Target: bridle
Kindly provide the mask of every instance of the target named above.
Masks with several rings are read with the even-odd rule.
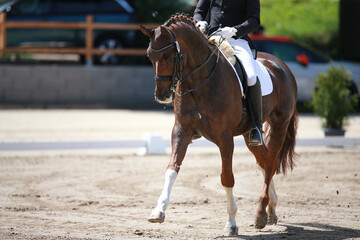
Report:
[[[205,61],[205,62],[195,69],[189,74],[183,77],[182,78],[182,74],[184,66],[184,62],[179,43],[177,41],[175,35],[171,29],[165,26],[165,28],[170,34],[172,38],[172,43],[169,44],[159,49],[154,49],[151,45],[151,41],[149,45],[150,50],[156,53],[167,51],[174,47],[175,49],[175,55],[173,71],[172,75],[165,76],[161,76],[155,75],[155,81],[171,81],[170,89],[174,94],[175,92],[178,96],[182,96],[186,94],[194,91],[201,87],[205,83],[213,76],[218,65],[220,53],[220,49],[217,45],[217,57],[215,65],[207,78],[203,80],[200,84],[193,88],[182,92],[177,92],[176,88],[180,85],[187,79],[207,64],[216,51],[212,52]],[[180,67],[182,63],[182,68]]]

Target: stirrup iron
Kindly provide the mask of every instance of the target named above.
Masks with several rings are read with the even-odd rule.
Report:
[[[257,127],[250,129],[249,138],[249,146],[258,146],[263,145],[263,141],[262,132],[263,134],[262,130]]]

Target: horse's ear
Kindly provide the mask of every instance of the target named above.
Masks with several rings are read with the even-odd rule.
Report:
[[[160,26],[161,34],[164,35],[168,34],[168,33],[167,29],[163,26],[162,25]]]
[[[140,28],[141,32],[150,38],[154,35],[154,29],[149,28],[142,25],[140,25]]]
[[[172,38],[169,32],[166,28],[167,27],[165,27],[161,25],[160,27],[161,33],[162,36],[169,39],[170,41]]]

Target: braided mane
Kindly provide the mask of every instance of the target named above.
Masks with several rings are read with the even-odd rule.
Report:
[[[197,32],[202,36],[203,36],[208,43],[207,36],[205,36],[195,24],[195,23],[192,17],[191,18],[188,14],[182,13],[178,13],[176,14],[171,16],[164,24],[166,27],[169,27],[174,24],[175,25],[177,25],[177,23],[185,23]]]
[[[191,26],[195,27],[196,29],[194,22],[193,23],[193,18],[188,15],[184,13],[178,13],[172,16],[163,24],[168,27],[172,25],[173,24],[175,24],[180,21],[183,22],[185,22]]]

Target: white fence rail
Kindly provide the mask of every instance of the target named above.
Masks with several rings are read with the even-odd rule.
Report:
[[[44,150],[74,150],[97,149],[130,149],[137,148],[139,154],[166,154],[166,148],[170,148],[170,140],[163,140],[159,134],[148,134],[144,136],[143,140],[128,140],[106,141],[60,141],[38,142],[4,142],[0,143],[0,151],[21,151]],[[324,138],[309,138],[297,139],[297,147],[316,147],[320,146],[333,147],[345,147],[360,146],[360,138],[330,137]],[[216,145],[204,139],[195,140],[189,147],[216,147]],[[245,147],[245,141],[240,137],[235,137],[235,147]]]

